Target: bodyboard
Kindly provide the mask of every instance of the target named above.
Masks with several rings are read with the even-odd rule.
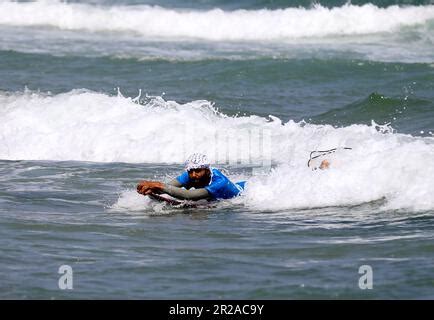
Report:
[[[208,208],[213,206],[208,203],[209,202],[203,203],[204,202],[199,203],[194,201],[180,200],[173,198],[168,195],[161,195],[152,193],[148,194],[148,195],[150,199],[167,204],[174,207],[181,208]]]

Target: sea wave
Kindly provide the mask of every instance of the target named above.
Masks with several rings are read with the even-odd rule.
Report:
[[[85,30],[89,32],[112,32],[131,33],[145,38],[178,40],[182,38],[215,41],[282,41],[300,38],[371,34],[389,33],[413,26],[422,26],[432,31],[434,15],[434,5],[414,6],[390,6],[386,8],[380,8],[372,4],[367,4],[360,6],[348,4],[339,7],[327,8],[318,4],[310,8],[299,8],[244,10],[225,11],[218,8],[204,11],[187,9],[169,9],[156,6],[142,5],[106,6],[54,1],[19,2],[3,0],[0,4],[0,25],[25,27],[46,26],[66,30]]]
[[[330,125],[317,125],[291,121],[284,123],[276,117],[242,116],[230,117],[220,112],[208,101],[194,101],[184,104],[165,100],[161,97],[127,98],[120,95],[114,96],[82,90],[75,90],[67,93],[54,95],[31,92],[0,94],[0,160],[71,160],[108,162],[182,163],[189,154],[195,152],[206,152],[213,163],[225,163],[259,167],[268,171],[258,171],[248,178],[248,186],[243,200],[245,204],[261,210],[272,209],[324,206],[351,205],[387,198],[389,208],[401,208],[434,209],[434,198],[429,194],[434,187],[434,137],[417,137],[396,133],[387,126],[356,124],[337,128]],[[310,151],[344,146],[352,149],[331,158],[331,170],[313,170],[307,167],[307,159]]]

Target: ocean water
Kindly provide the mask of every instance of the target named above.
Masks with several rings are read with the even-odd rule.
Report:
[[[0,257],[0,299],[434,299],[434,4],[433,0],[327,1],[218,0],[184,1],[162,0],[0,1],[0,239],[3,247]],[[135,186],[142,179],[167,181],[182,173],[184,159],[192,152],[203,152],[234,181],[247,180],[247,188],[241,197],[220,202],[213,208],[185,209],[164,206],[136,193]],[[312,170],[306,166],[311,151],[350,147],[332,154],[330,170]],[[70,267],[70,274],[58,270],[65,265]],[[62,283],[74,284],[66,290]]]

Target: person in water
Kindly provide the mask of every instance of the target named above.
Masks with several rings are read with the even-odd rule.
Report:
[[[330,167],[330,161],[326,159],[322,161],[319,167],[322,170],[331,168]]]
[[[190,156],[185,163],[185,172],[180,175],[175,179],[168,183],[164,183],[157,181],[140,181],[137,187],[137,192],[144,195],[152,194],[153,193],[158,194],[165,193],[178,199],[195,201],[203,199],[211,200],[228,199],[238,196],[244,189],[246,181],[234,183],[229,180],[222,172],[215,168],[211,167],[206,155],[195,153]]]

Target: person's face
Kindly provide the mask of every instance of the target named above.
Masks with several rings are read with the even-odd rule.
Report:
[[[209,170],[205,168],[199,168],[197,169],[192,169],[188,171],[189,177],[194,183],[198,183],[204,180],[205,179],[209,176]]]

